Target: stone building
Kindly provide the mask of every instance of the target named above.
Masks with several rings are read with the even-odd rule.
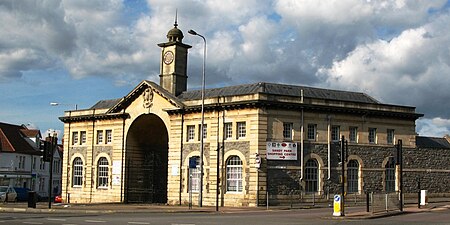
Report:
[[[414,183],[417,177],[427,172],[436,174],[436,182],[449,177],[449,166],[443,163],[436,169],[430,164],[415,164],[423,158],[429,159],[428,150],[416,147],[415,121],[423,115],[416,112],[414,107],[384,104],[363,93],[270,83],[258,83],[210,89],[205,90],[204,107],[204,127],[201,126],[202,108],[201,90],[187,90],[187,60],[189,45],[182,43],[183,33],[176,26],[167,33],[167,43],[157,44],[162,48],[160,84],[144,80],[125,96],[118,99],[100,101],[90,108],[84,110],[68,111],[60,118],[64,123],[64,140],[69,140],[64,147],[64,156],[63,197],[65,201],[81,203],[102,202],[138,202],[180,204],[187,204],[191,196],[194,204],[236,206],[256,206],[264,203],[268,192],[274,200],[281,200],[293,193],[306,192],[320,194],[339,192],[341,169],[339,164],[340,140],[343,135],[348,143],[348,158],[345,165],[345,188],[348,193],[363,194],[367,191],[388,192],[399,190],[397,173],[392,159],[397,141],[402,139],[405,162],[405,191],[415,191]],[[449,193],[449,185],[447,181],[435,190]],[[441,157],[449,159],[450,151],[444,148],[438,151]],[[202,158],[201,153],[202,131],[204,145]],[[203,162],[203,177],[201,173],[201,162]]]

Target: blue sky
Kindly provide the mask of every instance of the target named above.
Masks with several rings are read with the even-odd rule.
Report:
[[[202,39],[188,35],[186,30],[193,29],[205,36],[208,41],[207,76],[206,87],[216,87],[261,81],[304,85],[343,90],[364,92],[384,103],[414,106],[426,116],[417,121],[417,132],[421,135],[440,137],[450,133],[449,97],[450,73],[450,4],[448,0],[422,1],[392,0],[381,1],[365,0],[246,0],[229,0],[226,5],[223,0],[101,0],[52,0],[26,1],[4,0],[0,2],[0,99],[0,121],[15,124],[29,124],[40,129],[44,135],[48,129],[63,130],[63,124],[57,119],[64,111],[79,108],[88,108],[100,100],[123,97],[144,79],[158,82],[160,49],[157,44],[166,41],[166,32],[173,27],[175,11],[178,11],[178,25],[185,35],[184,42],[193,46],[189,55],[188,76],[188,89],[199,88],[202,60]],[[58,106],[50,106],[50,102],[64,103]]]

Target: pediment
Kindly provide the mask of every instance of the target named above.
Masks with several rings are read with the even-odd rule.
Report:
[[[116,113],[120,112],[125,109],[129,106],[138,98],[143,98],[143,106],[147,108],[149,107],[153,107],[153,100],[156,94],[166,100],[169,104],[175,108],[184,108],[184,104],[175,96],[160,86],[155,83],[150,81],[144,80],[138,85],[127,95],[121,99],[112,107],[106,113]]]

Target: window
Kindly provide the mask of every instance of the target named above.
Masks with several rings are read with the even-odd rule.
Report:
[[[42,178],[39,178],[39,191],[41,192],[45,191],[45,186],[46,182],[44,177],[40,177]]]
[[[292,140],[293,123],[283,123],[283,138],[286,140]]]
[[[374,144],[376,143],[376,128],[369,128],[369,132],[368,137],[369,143]]]
[[[347,165],[347,192],[350,193],[357,193],[359,190],[359,184],[358,186],[359,178],[359,162],[358,164],[357,160],[350,160]]]
[[[99,188],[103,188],[108,187],[108,181],[109,175],[108,177],[109,165],[108,161],[105,157],[101,157],[98,161],[98,166],[97,170],[98,174],[97,173],[98,182],[98,186]]]
[[[206,139],[207,137],[207,124],[204,124],[203,135],[203,139]],[[198,139],[200,142],[201,132],[201,124],[199,124],[198,129]]]
[[[389,159],[386,165],[385,166],[385,191],[388,192],[395,192],[395,165],[394,158],[389,158]]]
[[[106,144],[111,144],[112,142],[112,130],[107,130],[105,131],[106,135]]]
[[[314,159],[310,159],[306,162],[305,171],[305,188],[306,192],[317,192],[318,190],[318,164],[316,160]]]
[[[228,192],[242,192],[243,188],[242,181],[242,162],[238,156],[232,156],[227,160],[226,167],[226,173],[227,177],[226,190]]]
[[[83,180],[83,162],[80,157],[78,157],[74,159],[73,164],[73,187],[78,187],[82,186]]]
[[[307,137],[308,140],[315,140],[316,138],[316,124],[308,124]]]
[[[86,135],[86,131],[81,131],[80,134],[81,139],[81,143],[79,144],[83,145],[86,144],[86,139],[87,139]]]
[[[358,128],[356,127],[350,127],[349,130],[349,141],[352,143],[357,143],[357,132]]]
[[[189,171],[191,179],[190,180],[190,188],[191,192],[199,192],[200,190],[200,181],[201,177],[200,170],[200,157],[196,156],[194,157],[193,157],[196,162],[196,168],[190,168]]]
[[[40,170],[45,170],[45,163],[42,157],[40,157],[40,168],[39,166]]]
[[[338,126],[332,126],[331,129],[331,138],[333,142],[338,142],[340,138],[340,127]]]
[[[232,137],[232,123],[225,123],[224,126],[224,133],[225,139],[231,139]]]
[[[195,134],[195,126],[193,125],[188,125],[187,128],[187,141],[191,141],[194,140]]]
[[[97,133],[97,144],[102,144],[103,142],[103,131],[102,130],[98,130]]]
[[[237,138],[239,139],[240,138],[245,138],[246,136],[246,122],[237,122],[237,136],[238,134]]]
[[[79,143],[79,139],[78,132],[73,132],[72,135],[72,145],[75,145]]]
[[[394,130],[392,129],[388,129],[387,132],[387,144],[393,144],[394,142]]]
[[[61,161],[58,159],[54,159],[53,164],[53,173],[56,174],[60,174],[61,172]]]
[[[26,157],[24,156],[19,156],[19,161],[18,168],[23,169],[25,168],[25,163]]]
[[[37,161],[35,157],[32,156],[32,169],[35,170],[36,168],[36,161]]]

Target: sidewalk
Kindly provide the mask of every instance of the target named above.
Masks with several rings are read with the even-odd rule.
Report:
[[[52,204],[51,210],[48,207],[48,202],[39,202],[36,206],[36,208],[28,208],[28,203],[0,203],[0,212],[53,213],[103,214],[120,212],[127,213],[136,213],[140,212],[151,213],[188,213],[197,212],[222,213],[268,212],[267,211],[266,207],[220,207],[218,212],[214,206],[205,206],[203,207],[193,206],[190,210],[188,206],[147,204],[126,204],[114,203],[92,204]],[[416,204],[406,204],[403,212],[399,211],[380,212],[376,213],[366,212],[364,207],[346,207],[346,214],[342,217],[335,217],[331,216],[332,212],[332,208],[326,207],[313,207],[329,211],[330,216],[326,216],[325,219],[369,219],[392,216],[408,213],[417,213],[435,210],[450,210],[450,202],[439,202],[437,203],[431,203],[426,206],[423,206],[419,209]],[[269,211],[286,210],[309,210],[307,209],[291,209],[285,206],[273,206],[268,209]]]

